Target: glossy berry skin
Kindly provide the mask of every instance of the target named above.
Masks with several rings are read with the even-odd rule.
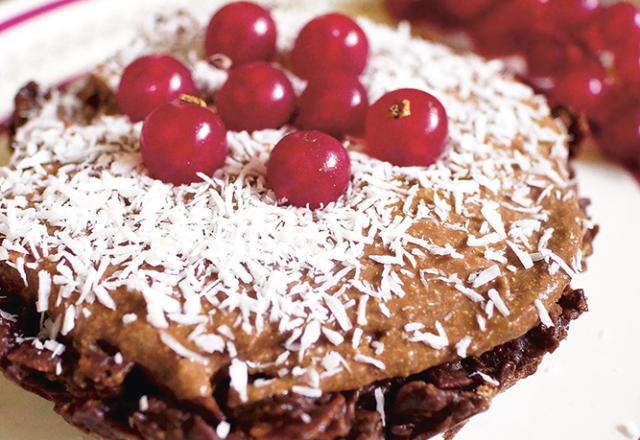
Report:
[[[599,64],[593,63],[584,63],[581,65],[577,65],[568,70],[558,77],[554,91],[552,93],[555,99],[561,103],[569,106],[576,111],[590,113],[600,101],[606,92],[607,86],[607,79],[606,71]]]
[[[206,107],[178,99],[161,106],[148,115],[143,124],[140,141],[140,147],[144,163],[151,177],[176,185],[199,181],[198,172],[211,175],[224,164],[228,149],[226,139],[227,132],[222,121],[218,115]]]
[[[228,4],[217,11],[210,20],[206,33],[205,42],[205,50],[208,57],[215,55],[222,54],[230,58],[234,66],[255,61],[267,61],[272,59],[276,51],[277,28],[269,11],[252,2],[241,1]]]
[[[415,89],[400,89],[386,94],[370,107],[366,120],[366,151],[372,156],[399,166],[427,166],[433,164],[440,156],[444,150],[446,138],[448,133],[448,120],[446,112],[439,100],[426,92]]]
[[[300,32],[295,42],[291,55],[292,66],[295,73],[299,76],[306,79],[319,75],[323,75],[327,72],[340,72],[358,75],[362,73],[366,67],[369,51],[369,46],[367,38],[360,26],[351,18],[339,13],[332,13],[315,18],[306,24]]]
[[[284,72],[264,62],[256,62],[242,65],[230,71],[228,79],[216,95],[216,103],[219,113],[228,129],[235,131],[252,131],[273,128],[278,128],[289,122],[295,110],[296,98],[292,85]]]
[[[340,142],[334,138],[318,131],[300,131],[285,136],[273,149],[267,164],[267,180],[279,200],[285,199],[289,204],[299,207],[309,206],[313,210],[335,201],[346,192],[350,181],[350,174],[351,166],[348,152]]]
[[[306,130],[318,130],[336,137],[347,135],[357,136],[362,134],[364,130],[364,123],[369,104],[367,92],[359,80],[355,75],[336,73],[331,73],[326,76],[312,79],[299,99],[299,112],[296,121],[297,126]]]
[[[636,168],[640,167],[640,102],[635,101],[630,107],[613,116],[605,125],[603,125],[599,143],[603,150],[610,156]]]
[[[183,94],[192,95],[196,94],[196,88],[190,72],[179,60],[167,55],[148,55],[137,59],[125,68],[117,92],[117,100],[120,111],[129,117],[132,122],[137,122],[142,120],[156,108],[179,97]]]

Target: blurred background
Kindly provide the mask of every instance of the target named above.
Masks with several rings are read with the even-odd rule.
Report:
[[[582,195],[591,198],[593,219],[602,227],[588,271],[576,283],[587,290],[591,311],[572,326],[569,339],[543,364],[539,373],[496,399],[492,410],[472,420],[457,438],[461,440],[491,439],[495,440],[579,438],[587,440],[639,439],[640,435],[640,344],[636,343],[640,330],[640,286],[635,275],[638,269],[640,193],[633,173],[640,163],[640,70],[637,70],[640,50],[628,1],[614,13],[598,12],[598,18],[583,19],[580,11],[598,3],[593,0],[548,0],[559,7],[553,17],[538,17],[528,9],[526,0],[267,0],[267,5],[308,10],[310,15],[334,8],[396,26],[399,20],[411,20],[417,35],[440,40],[466,50],[473,48],[488,57],[504,57],[511,71],[549,97],[552,103],[572,115],[575,133],[583,138],[586,146],[575,161]],[[169,13],[179,7],[187,7],[206,21],[213,11],[210,1],[197,0],[0,0],[0,120],[11,113],[15,92],[30,79],[51,86],[87,71],[131,40],[138,28],[158,13]],[[0,440],[31,439],[63,440],[85,438],[56,418],[49,404],[0,379]],[[595,145],[605,143],[606,157]]]

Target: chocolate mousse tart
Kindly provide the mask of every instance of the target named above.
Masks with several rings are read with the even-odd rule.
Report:
[[[389,92],[408,90],[441,104],[448,120],[441,153],[427,164],[410,161],[406,132],[389,133],[399,143],[384,155],[372,153],[374,116],[368,113],[366,133],[333,133],[345,155],[327,157],[346,162],[347,184],[332,200],[319,199],[314,187],[279,190],[279,166],[289,169],[291,186],[310,178],[280,164],[303,151],[297,146],[280,163],[274,158],[282,140],[322,144],[328,135],[306,133],[294,139],[304,106],[284,123],[266,128],[242,126],[242,119],[258,123],[281,112],[278,103],[261,119],[250,109],[225,116],[225,88],[243,68],[237,56],[211,56],[210,28],[207,17],[183,11],[153,20],[134,42],[66,90],[45,90],[31,83],[18,93],[11,127],[13,158],[0,172],[0,367],[9,380],[54,402],[56,411],[77,428],[105,439],[426,439],[443,432],[451,436],[472,416],[489,408],[493,396],[534,372],[545,353],[554,351],[567,333],[569,323],[587,309],[583,291],[570,288],[571,278],[582,269],[595,232],[572,178],[567,128],[553,116],[545,99],[503,72],[503,64],[453,52],[447,47],[412,37],[407,27],[391,28],[358,18],[356,25],[366,39],[367,63],[358,77],[371,103],[380,103]],[[172,57],[188,70],[194,90],[141,119],[124,110],[123,71],[149,53]],[[215,130],[224,160],[206,172],[193,172],[192,182],[175,181],[183,165],[153,167],[165,152],[144,149],[171,139],[182,119],[169,116],[197,113],[226,125],[198,131],[198,142]],[[299,29],[315,17],[277,9],[268,12],[278,32],[276,53],[266,55],[297,95],[303,95],[310,73],[295,65]],[[390,124],[421,114],[418,100],[400,99],[388,108]],[[307,52],[309,63],[329,57]],[[187,151],[175,143],[172,160]],[[322,186],[326,177],[311,175]],[[320,18],[338,23],[336,15]]]

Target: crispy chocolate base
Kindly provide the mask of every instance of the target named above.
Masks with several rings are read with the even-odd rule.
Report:
[[[235,440],[246,439],[426,439],[442,432],[451,433],[470,417],[489,408],[493,397],[519,380],[534,373],[545,354],[554,351],[566,336],[569,324],[588,308],[582,291],[568,289],[551,313],[555,326],[550,328],[541,324],[523,336],[497,347],[482,355],[440,365],[413,376],[380,382],[358,390],[326,394],[317,399],[291,395],[233,408],[227,405],[228,377],[217,378],[216,395],[217,407],[205,407],[196,402],[178,402],[167,392],[152,384],[138,366],[125,361],[118,364],[110,347],[98,346],[78,352],[69,344],[62,356],[53,356],[50,351],[36,349],[31,340],[21,340],[36,335],[40,318],[29,305],[21,304],[13,294],[0,300],[0,309],[16,315],[16,323],[0,317],[0,368],[7,377],[26,389],[54,402],[56,410],[71,424],[85,431],[107,439],[127,439],[216,440],[215,428],[223,419],[231,423],[232,431],[227,438]],[[384,392],[386,418],[382,419],[376,408],[374,392],[377,387]],[[485,383],[478,371],[499,380],[499,387]],[[148,410],[140,411],[139,401],[142,396],[148,396]],[[63,372],[57,376],[56,369],[60,362]]]

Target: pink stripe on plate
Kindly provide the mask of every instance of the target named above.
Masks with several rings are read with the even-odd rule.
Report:
[[[49,2],[37,7],[0,22],[0,33],[1,33],[37,17],[66,6],[84,0],[57,0],[55,1]],[[0,120],[0,135],[7,130],[9,123],[9,118]]]
[[[83,0],[56,0],[17,15],[1,22],[0,23],[0,33],[32,19],[52,11]]]

